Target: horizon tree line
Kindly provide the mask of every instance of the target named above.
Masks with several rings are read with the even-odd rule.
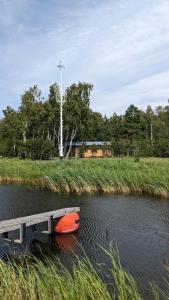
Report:
[[[111,117],[103,116],[101,113],[92,111],[90,107],[90,95],[93,88],[93,84],[82,82],[70,85],[66,90],[66,98],[63,105],[63,117],[64,125],[63,130],[64,157],[69,158],[73,141],[110,141],[112,150],[114,156],[148,156],[169,157],[169,105],[163,106],[159,106],[153,110],[149,104],[145,112],[132,104],[127,109],[123,115],[117,115],[115,112]],[[21,103],[16,111],[12,107],[8,106],[3,111],[3,117],[0,121],[0,156],[15,157],[38,159],[49,159],[59,154],[60,134],[60,90],[58,84],[54,83],[49,88],[49,93],[47,99],[43,98],[40,89],[35,85],[24,92],[21,98]]]

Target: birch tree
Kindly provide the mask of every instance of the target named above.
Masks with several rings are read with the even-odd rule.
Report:
[[[39,104],[43,104],[39,101],[41,101],[41,92],[35,84],[33,87],[32,87],[23,94],[21,98],[21,104],[19,108],[19,117],[21,121],[22,125],[22,128],[23,142],[26,143],[28,137],[35,137],[36,131],[40,124],[39,123]]]
[[[87,121],[89,114],[90,96],[91,90],[92,92],[93,85],[88,83],[79,82],[78,84],[73,84],[69,87],[67,88],[66,93],[66,100],[63,107],[64,115],[64,148],[64,153],[67,159],[69,156],[71,151],[72,145],[72,143],[75,139],[77,134],[83,127]]]
[[[44,104],[45,112],[43,124],[44,124],[44,129],[43,136],[44,136],[56,146],[58,144],[59,136],[59,120],[60,94],[59,88],[57,84],[55,83],[49,87],[49,92],[48,99]]]

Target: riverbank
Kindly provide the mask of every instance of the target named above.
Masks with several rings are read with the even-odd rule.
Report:
[[[33,257],[22,258],[22,261],[18,263],[14,261],[8,262],[0,261],[0,276],[1,280],[0,295],[0,299],[21,300],[34,300],[38,299],[49,300],[47,299],[56,300],[84,300],[88,299],[93,300],[97,299],[102,300],[137,300],[150,299],[154,300],[161,299],[168,299],[169,293],[167,286],[169,285],[167,278],[166,279],[166,290],[164,294],[154,283],[148,283],[149,289],[148,298],[141,293],[135,280],[130,273],[125,270],[121,265],[117,251],[112,250],[104,254],[108,255],[112,266],[107,271],[108,274],[105,283],[101,265],[94,267],[87,257],[82,258],[76,257],[71,271],[65,268],[62,263],[58,260],[54,262],[47,260],[43,261],[43,262]]]
[[[98,192],[111,193],[126,193],[124,194],[134,193],[147,194],[160,197],[169,198],[169,159],[149,158],[135,162],[133,158],[121,158],[99,159],[73,159],[60,161],[59,159],[50,161],[34,161],[30,160],[8,159],[1,158],[0,161],[0,183],[19,183],[30,184],[51,190],[51,191],[65,193],[94,193]]]

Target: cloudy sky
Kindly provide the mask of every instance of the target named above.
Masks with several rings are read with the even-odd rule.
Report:
[[[149,103],[154,107],[158,105],[166,105],[169,97],[169,0],[47,0],[0,0],[0,111],[8,105],[17,108],[20,102],[20,95],[32,85],[36,84],[41,88],[43,95],[47,96],[49,85],[59,80],[59,73],[56,66],[61,58],[65,65],[64,76],[64,84],[68,85],[73,82],[84,81],[91,82],[95,85],[91,98],[91,105],[93,109],[109,116],[114,112],[123,113],[129,104],[133,103],[141,108],[145,108]]]

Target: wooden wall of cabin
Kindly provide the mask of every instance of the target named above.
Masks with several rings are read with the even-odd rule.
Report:
[[[89,148],[87,148],[83,154],[84,159],[85,158],[96,157],[100,158],[98,157],[111,157],[112,155],[112,151],[107,149],[108,150],[98,149],[95,151],[93,151]]]
[[[74,157],[78,158],[83,157],[83,158],[98,157],[98,158],[101,157],[111,157],[112,155],[112,151],[108,149],[106,150],[101,149],[97,149],[95,152],[90,149],[90,147],[86,147],[85,151],[82,153],[81,154],[81,150],[79,146],[75,147],[73,147],[71,151],[71,156]]]

